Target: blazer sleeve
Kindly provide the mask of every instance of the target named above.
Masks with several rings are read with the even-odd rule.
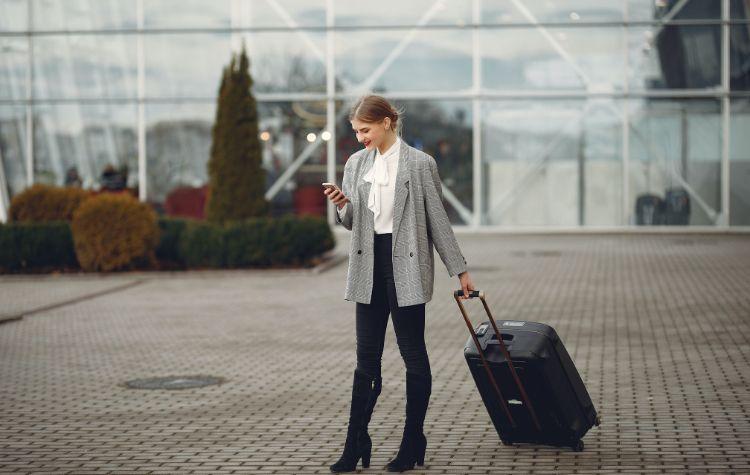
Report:
[[[436,163],[433,157],[428,155],[429,175],[424,179],[425,205],[428,232],[437,250],[451,277],[467,270],[467,263],[461,252],[450,222],[442,202],[442,187]]]
[[[335,205],[336,211],[334,214],[336,222],[342,224],[347,230],[352,230],[353,218],[353,212],[351,200],[353,186],[352,185],[354,169],[353,164],[354,160],[350,156],[345,165],[342,187],[342,191],[349,200],[342,209],[338,209]]]

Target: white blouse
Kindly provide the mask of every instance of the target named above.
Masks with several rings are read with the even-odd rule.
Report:
[[[376,157],[370,170],[363,176],[363,180],[371,183],[367,206],[374,213],[374,230],[376,234],[392,233],[393,221],[393,208],[395,192],[395,186],[401,143],[401,139],[397,137],[395,143],[382,155],[376,150]],[[349,202],[344,207],[338,210],[339,216],[343,217]]]

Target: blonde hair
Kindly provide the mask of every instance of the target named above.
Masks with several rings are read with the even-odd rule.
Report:
[[[359,120],[369,123],[374,123],[382,121],[386,117],[391,120],[390,128],[400,136],[403,122],[400,118],[404,111],[396,108],[387,100],[381,96],[369,94],[360,97],[352,107],[349,114],[349,120]]]

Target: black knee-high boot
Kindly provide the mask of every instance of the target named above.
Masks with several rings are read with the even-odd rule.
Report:
[[[369,468],[372,444],[367,428],[376,402],[381,390],[382,384],[382,378],[371,376],[355,368],[349,421],[345,445],[343,453],[339,460],[329,467],[333,473],[355,471],[360,457],[364,468]]]
[[[415,464],[423,467],[427,442],[423,429],[424,422],[431,392],[431,375],[425,376],[407,372],[406,377],[406,420],[402,440],[396,457],[387,464],[388,471],[399,472],[413,469]]]

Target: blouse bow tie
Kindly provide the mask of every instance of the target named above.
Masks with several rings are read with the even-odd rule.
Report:
[[[367,173],[363,176],[363,180],[371,183],[371,186],[368,198],[368,208],[373,211],[375,220],[381,213],[381,192],[382,188],[388,185],[390,178],[388,172],[388,166],[385,160],[395,154],[394,151],[381,156],[378,154],[375,159],[373,165]]]

